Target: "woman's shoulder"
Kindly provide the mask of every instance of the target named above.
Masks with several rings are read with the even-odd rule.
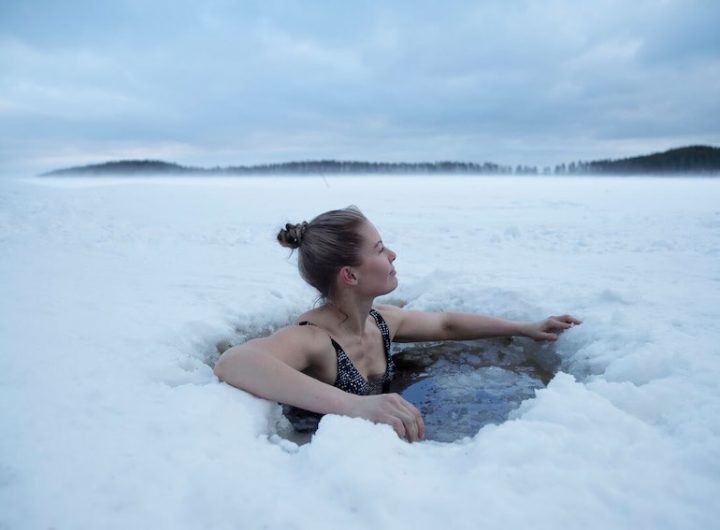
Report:
[[[322,314],[319,308],[315,308],[307,311],[299,315],[294,321],[292,325],[300,325],[305,328],[304,323],[310,324],[310,327],[316,327],[322,319]]]
[[[392,341],[403,318],[403,309],[398,306],[387,304],[373,304],[373,309],[377,311],[386,323],[390,331],[390,337]]]
[[[319,327],[308,325],[299,325],[295,323],[280,328],[270,335],[252,339],[231,349],[243,349],[260,351],[280,359],[290,365],[299,369],[320,364],[325,364],[327,360],[333,358],[334,350],[326,332]]]
[[[266,338],[275,338],[281,340],[293,340],[300,341],[305,344],[315,344],[327,342],[328,338],[328,334],[324,329],[317,325],[309,319],[301,315],[292,323],[278,329],[271,335]]]
[[[298,350],[314,352],[326,350],[331,345],[328,339],[328,333],[323,328],[317,310],[315,309],[303,313],[286,325],[278,328],[270,334],[249,340],[244,344],[261,346],[265,348]]]

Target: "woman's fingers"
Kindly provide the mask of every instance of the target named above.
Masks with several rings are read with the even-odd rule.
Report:
[[[382,394],[367,396],[358,396],[357,407],[348,415],[364,417],[372,421],[391,425],[400,438],[404,438],[411,442],[424,439],[425,433],[425,426],[420,411],[412,404],[407,401],[398,394]]]
[[[417,435],[417,427],[413,415],[410,411],[404,399],[395,393],[395,404],[396,408],[395,413],[402,422],[403,423],[406,436],[405,436],[408,441],[413,441]]]
[[[425,435],[425,428],[424,423],[421,412],[412,404],[410,402],[409,404],[414,415],[418,426],[418,436],[420,440],[424,439]]]
[[[399,418],[395,417],[389,421],[390,424],[398,435],[398,436],[402,438],[406,438],[406,432],[405,427],[402,421]]]
[[[559,329],[563,330],[571,328],[577,324],[581,324],[581,321],[569,315],[564,315],[562,316],[552,316],[547,319],[547,323],[550,325],[551,329]]]
[[[556,341],[561,333],[577,324],[581,324],[581,321],[570,315],[565,314],[560,316],[551,316],[541,323],[539,329],[540,335],[534,339],[537,341],[547,340],[552,341]]]
[[[557,319],[567,323],[574,324],[580,324],[583,322],[582,321],[570,315],[566,314],[559,317],[554,317],[557,318]]]
[[[399,395],[396,394],[397,397],[398,413],[402,420],[405,428],[406,439],[411,442],[418,440],[419,436],[419,428],[418,419],[419,411],[413,410],[415,407]]]
[[[406,439],[410,442],[416,441],[418,438],[418,430],[417,423],[412,415],[408,413],[409,414],[404,415],[403,421],[405,425]]]
[[[398,411],[388,422],[399,436],[400,437],[412,442],[418,439],[417,424],[409,413],[405,411],[401,412]]]
[[[403,398],[398,394],[393,394],[392,397],[396,408],[395,412],[402,422],[404,429],[405,438],[411,442],[424,438],[424,424],[419,410],[412,404]]]
[[[555,341],[558,339],[558,335],[553,333],[542,333],[541,336],[535,338],[533,339],[537,342],[546,341]]]
[[[355,396],[354,405],[347,416],[366,418],[377,423],[385,423],[391,426],[400,438],[404,438],[410,442],[425,439],[425,425],[419,410],[411,403],[402,398],[399,394],[376,394],[368,396]]]

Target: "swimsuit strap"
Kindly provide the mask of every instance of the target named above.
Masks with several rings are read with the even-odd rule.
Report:
[[[371,308],[369,312],[375,321],[382,334],[386,356],[390,354],[391,344],[390,333],[389,328],[385,320],[377,310]],[[300,325],[311,325],[319,328],[321,327],[310,321],[302,321],[297,324]],[[336,349],[342,349],[336,341],[331,337],[329,337]]]
[[[388,360],[391,356],[390,354],[391,346],[390,333],[389,328],[386,322],[379,312],[374,309],[370,309],[370,313],[373,317],[382,334],[383,338],[384,345],[386,357]]]
[[[387,358],[390,358],[391,343],[389,327],[384,319],[378,311],[372,308],[371,308],[369,312],[374,319],[381,332],[383,339],[385,353]],[[343,348],[331,337],[330,339],[337,352]],[[303,321],[298,323],[298,325],[311,325],[320,328],[318,325],[310,321]]]
[[[383,339],[386,361],[386,369],[381,379],[367,380],[357,369],[341,346],[330,336],[331,342],[336,352],[337,360],[337,374],[334,386],[342,390],[359,395],[366,395],[380,391],[389,392],[389,384],[394,375],[395,369],[391,354],[391,344],[389,328],[381,315],[378,311],[371,309],[370,313],[381,332]],[[323,328],[309,321],[302,321],[297,325],[312,325],[321,329]]]
[[[336,354],[345,353],[340,345],[330,336],[329,337],[333,346],[336,351]],[[298,325],[311,325],[319,328],[324,329],[310,321],[303,321],[298,323]]]

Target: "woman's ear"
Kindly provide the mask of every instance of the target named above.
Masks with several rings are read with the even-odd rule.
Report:
[[[345,266],[340,269],[339,273],[339,277],[342,283],[349,285],[357,285],[357,277],[355,272],[353,268],[349,266]]]

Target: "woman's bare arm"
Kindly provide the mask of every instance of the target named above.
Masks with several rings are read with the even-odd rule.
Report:
[[[311,366],[313,359],[325,345],[319,343],[317,334],[309,330],[291,329],[285,328],[269,337],[254,339],[241,345],[232,347],[222,355],[214,370],[215,375],[224,382],[263,398],[303,408],[314,412],[346,414],[349,405],[347,393],[333,386],[307,375],[302,372]]]
[[[311,366],[317,357],[322,357],[324,348],[328,347],[327,335],[315,331],[286,328],[269,337],[254,339],[242,345],[231,348],[222,355],[214,370],[219,379],[262,398],[287,404],[322,414],[331,413],[365,418],[375,422],[390,424],[400,436],[412,441],[424,438],[424,424],[418,409],[397,394],[384,394],[368,396],[360,396],[342,391],[336,387],[309,376],[302,372]]]
[[[470,340],[502,336],[526,336],[538,340],[557,340],[559,333],[577,324],[581,324],[581,321],[569,315],[553,316],[538,322],[526,322],[509,320],[473,313],[408,311],[391,305],[377,305],[378,309],[387,314],[395,326],[395,335],[393,340],[399,342],[410,342],[432,340]]]

